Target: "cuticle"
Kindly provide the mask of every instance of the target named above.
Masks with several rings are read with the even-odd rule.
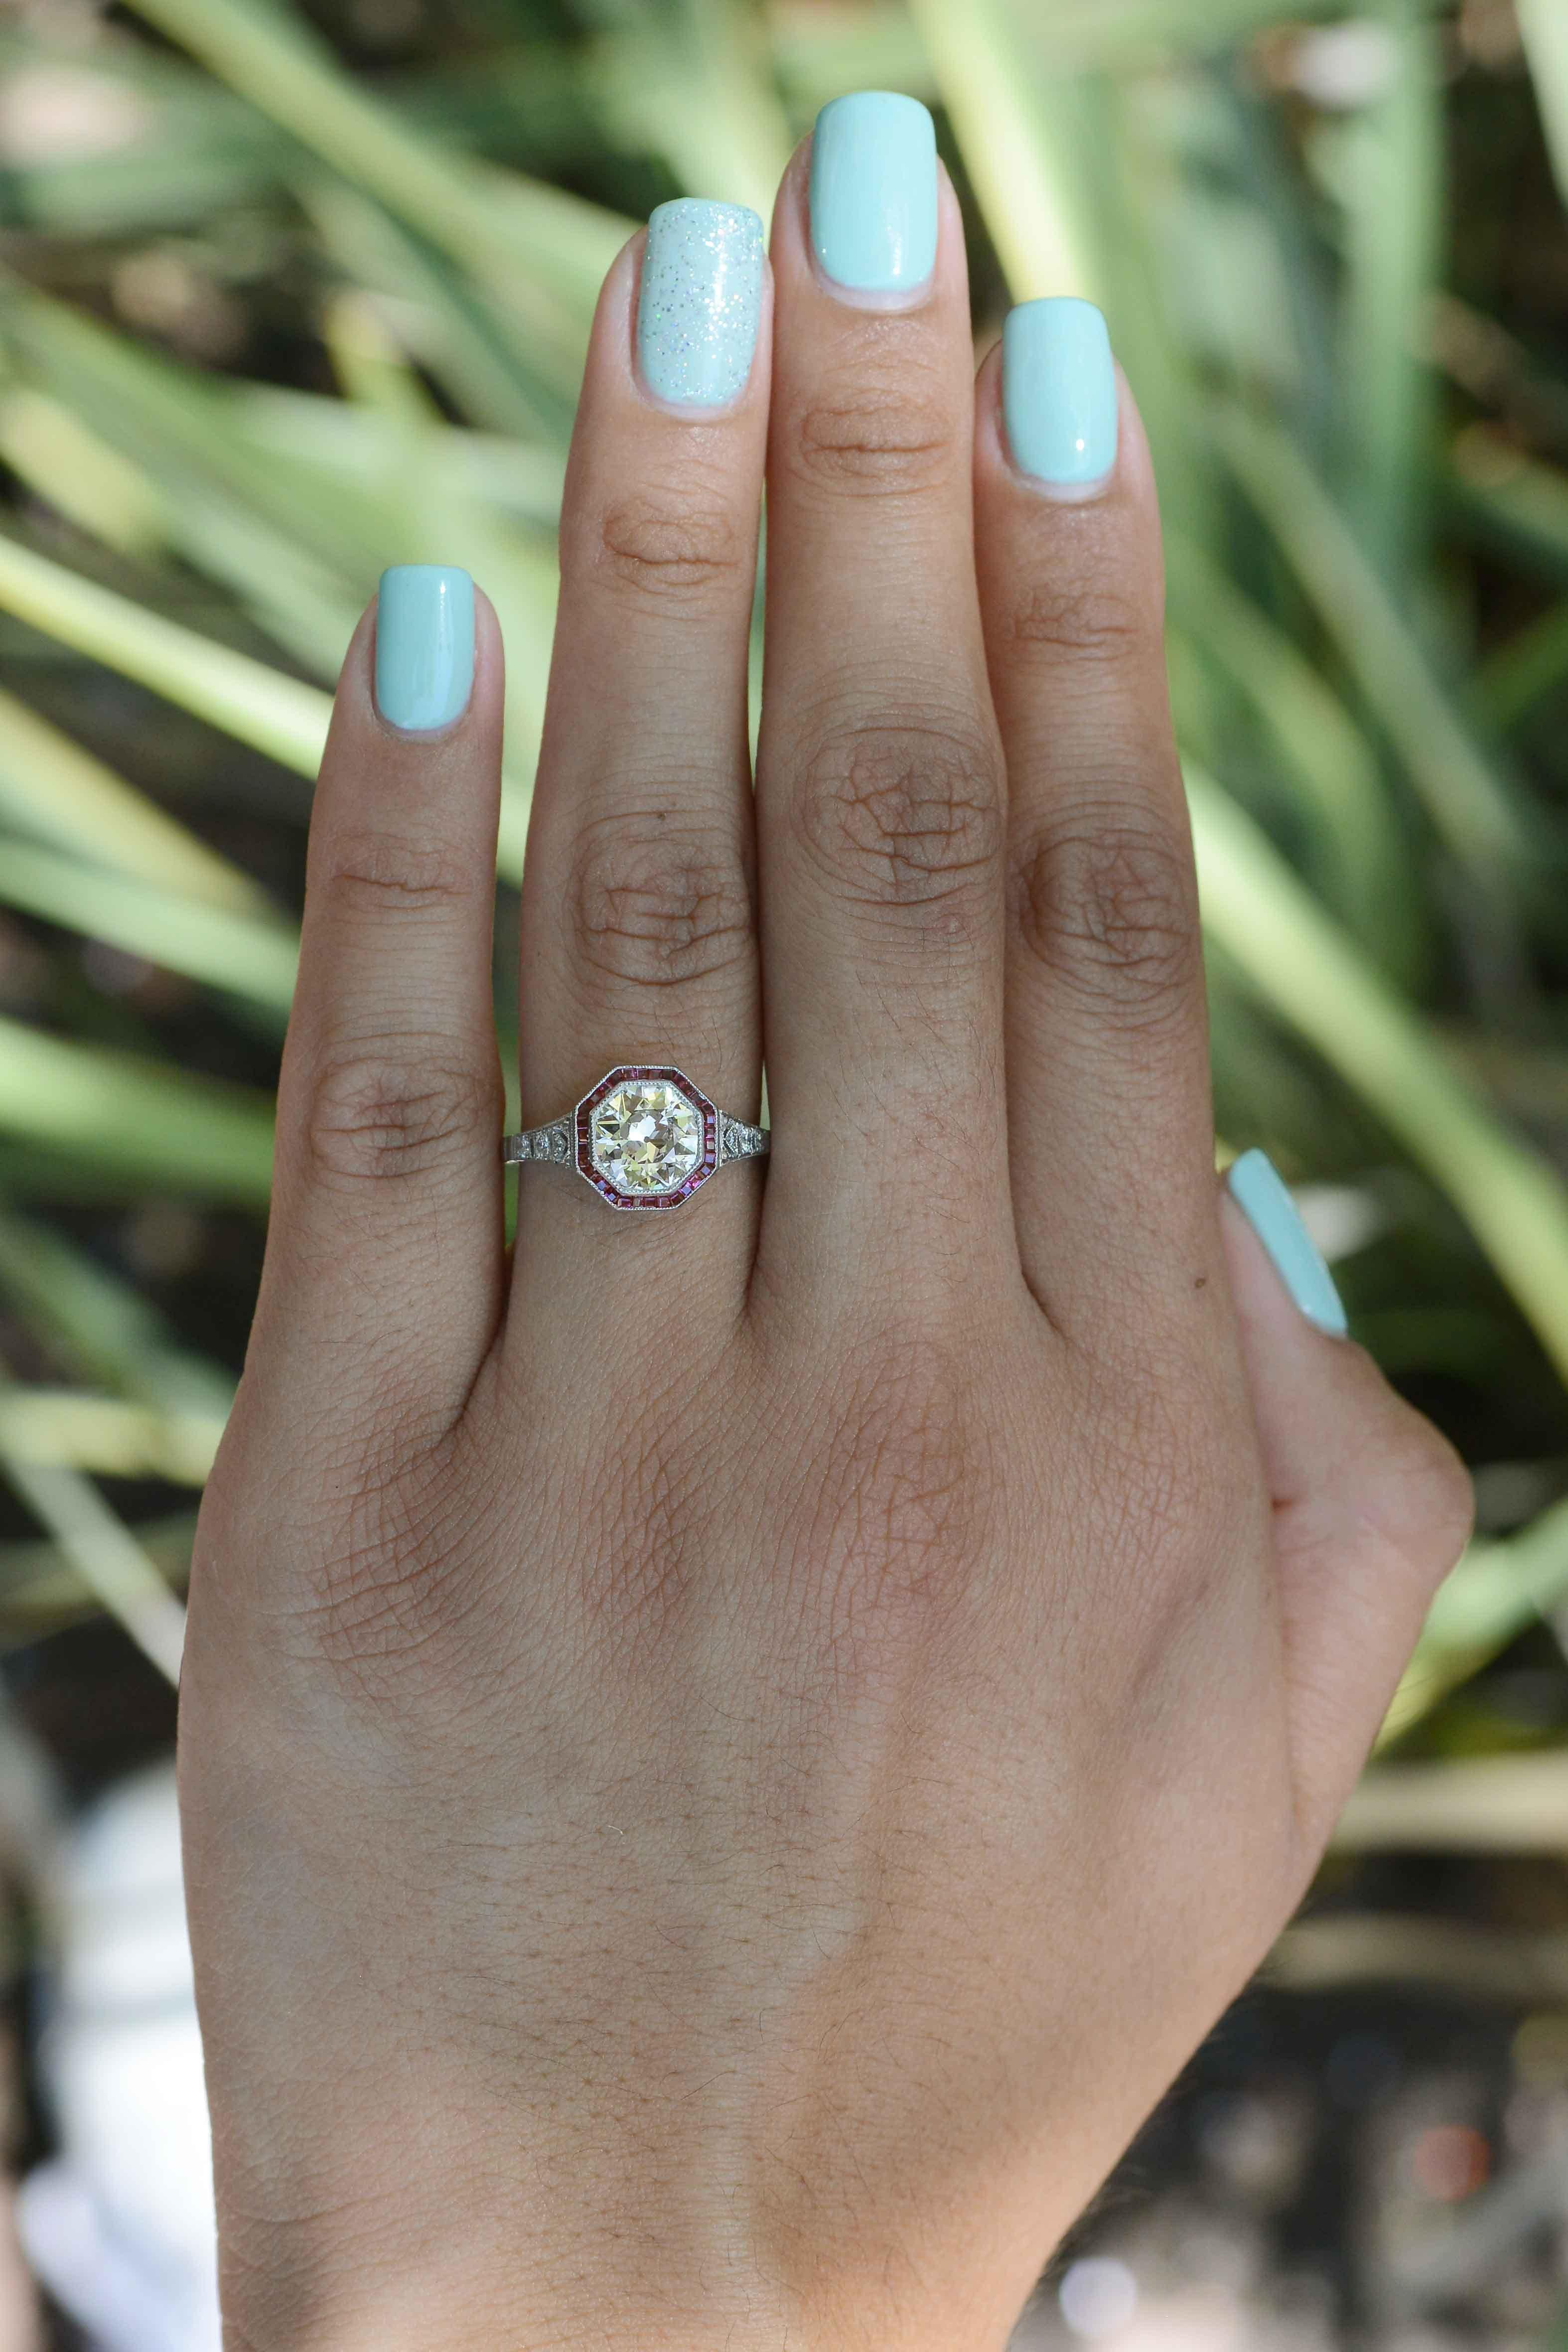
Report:
[[[935,294],[939,273],[935,266],[919,286],[907,291],[898,289],[853,289],[832,278],[821,264],[808,225],[807,249],[813,276],[820,289],[834,300],[873,316],[904,316],[925,306]]]
[[[1106,496],[1113,485],[1117,469],[1115,463],[1101,476],[1084,484],[1053,482],[1046,478],[1030,473],[1013,459],[1009,447],[1008,454],[1009,466],[1017,479],[1034,493],[1058,505],[1085,506],[1092,505]]]

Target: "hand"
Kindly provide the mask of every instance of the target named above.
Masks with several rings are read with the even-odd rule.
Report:
[[[671,1213],[612,1216],[570,1169],[524,1167],[507,1263],[489,961],[503,652],[481,598],[470,695],[459,579],[393,575],[347,656],[311,829],[304,954],[282,1077],[277,1201],[250,1357],[200,1524],[181,1713],[186,1869],[212,2096],[228,2339],[246,2352],[565,2347],[998,2352],[1053,2245],[1300,1898],[1469,1515],[1469,1488],[1449,1451],[1353,1346],[1313,1327],[1215,1173],[1195,883],[1164,683],[1155,491],[1138,415],[1082,308],[1031,307],[973,384],[961,221],[916,110],[846,101],[788,173],[766,276],[742,219],[682,208],[612,269],[594,331],[562,518],[562,604],[522,908],[522,1117],[545,1121],[619,1062],[674,1063],[730,1113],[755,1118],[765,1052],[776,1148]],[[765,456],[769,513],[767,683],[754,804],[747,771],[746,651]],[[1289,1211],[1253,1207],[1288,1273]]]

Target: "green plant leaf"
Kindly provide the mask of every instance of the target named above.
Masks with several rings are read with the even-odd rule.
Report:
[[[0,689],[0,818],[16,828],[184,898],[244,916],[269,915],[269,902],[259,886],[133,787],[16,698]]]
[[[318,772],[330,711],[330,697],[235,650],[217,644],[0,534],[0,607],[89,657],[102,662],[312,781]]]
[[[278,923],[260,920],[155,888],[145,882],[90,866],[49,850],[11,842],[0,860],[0,899],[236,995],[287,1017],[298,953],[297,936]]]
[[[54,1147],[68,1147],[78,1160],[138,1186],[152,1182],[173,1193],[265,1209],[271,1186],[272,1106],[250,1090],[195,1076],[167,1066],[46,1034],[0,1017],[0,1133]]]
[[[1500,878],[1522,866],[1531,845],[1530,831],[1511,786],[1479,748],[1347,523],[1288,436],[1273,424],[1233,407],[1216,418],[1217,437],[1241,486],[1279,543],[1388,739],[1399,753],[1439,835],[1480,875]]]
[[[1545,138],[1560,190],[1568,202],[1568,18],[1559,0],[1515,0],[1519,27],[1534,84]]]
[[[1505,1129],[1437,1050],[1416,1015],[1305,889],[1260,830],[1215,782],[1188,764],[1186,772],[1206,929],[1218,939],[1257,995],[1313,1047],[1405,1147],[1459,1211],[1559,1370],[1568,1379],[1568,1190],[1546,1160]]]

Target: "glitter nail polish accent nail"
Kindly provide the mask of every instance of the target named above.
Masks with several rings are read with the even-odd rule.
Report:
[[[763,278],[763,228],[758,215],[746,207],[685,197],[660,205],[651,215],[643,265],[637,326],[638,356],[643,381],[656,398],[682,406],[722,407],[737,398],[749,375],[759,321]]]

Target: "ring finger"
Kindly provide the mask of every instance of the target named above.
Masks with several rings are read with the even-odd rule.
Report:
[[[747,712],[747,664],[767,419],[769,289],[758,220],[741,207],[685,200],[661,207],[609,273],[594,325],[561,513],[561,597],[521,905],[521,1095],[525,1126],[556,1118],[615,1064],[675,1064],[727,1112],[755,1118],[760,1056]],[[517,1278],[570,1298],[580,1253],[612,1237],[589,1188],[551,1168],[526,1173],[518,1214]],[[743,1170],[639,1243],[644,1218],[617,1218],[622,1247],[718,1251],[745,1274],[755,1228],[755,1178]]]

